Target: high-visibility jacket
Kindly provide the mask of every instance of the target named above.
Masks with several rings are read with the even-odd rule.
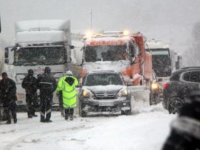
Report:
[[[62,91],[62,95],[63,105],[64,108],[72,108],[76,107],[77,101],[77,93],[78,93],[76,89],[76,87],[78,84],[78,79],[73,76],[64,76],[59,79],[56,91],[57,93],[61,91]]]

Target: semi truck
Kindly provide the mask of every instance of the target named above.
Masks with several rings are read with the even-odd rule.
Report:
[[[182,67],[182,57],[179,55],[174,51],[170,49],[170,46],[162,41],[161,41],[153,39],[151,40],[146,41],[145,46],[146,51],[147,51],[151,52],[152,56],[152,60],[153,68],[155,75],[155,81],[152,82],[150,87],[150,97],[149,95],[150,101],[150,105],[155,104],[156,104],[162,100],[162,88],[164,83],[168,81],[170,77],[172,72]]]
[[[57,80],[66,70],[70,68],[70,64],[71,60],[70,55],[72,46],[71,45],[71,40],[70,21],[66,20],[28,20],[26,21],[20,21],[16,23],[15,28],[16,33],[15,38],[15,45],[10,47],[5,48],[5,62],[3,70],[7,72],[10,78],[11,78],[16,82],[17,90],[17,104],[21,106],[25,105],[25,93],[24,89],[22,89],[21,85],[22,81],[26,75],[28,69],[33,69],[36,77],[39,74],[43,73],[45,67],[50,67],[52,73]],[[58,105],[58,100],[54,98],[54,105]]]
[[[135,86],[145,85],[152,80],[152,58],[150,52],[145,51],[144,40],[144,36],[140,33],[132,33],[128,31],[106,31],[98,33],[94,33],[90,35],[85,37],[84,43],[84,47],[82,49],[83,53],[82,68],[82,73],[83,75],[87,72],[94,70],[114,70],[122,73],[125,79],[130,83]]]

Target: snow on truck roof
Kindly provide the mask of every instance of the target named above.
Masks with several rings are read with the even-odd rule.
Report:
[[[32,32],[20,32],[16,34],[16,43],[47,43],[56,42],[67,41],[67,38],[65,34],[63,33],[65,32],[59,31],[36,31]]]
[[[16,43],[43,43],[62,42],[69,41],[69,44],[71,41],[70,36],[70,21],[62,20],[29,20],[25,21],[20,21],[16,23]]]
[[[52,30],[57,31],[66,31],[70,30],[70,21],[68,20],[25,20],[27,21],[22,21],[16,22],[15,28],[16,32],[33,31],[48,31]]]
[[[145,42],[147,43],[145,45],[147,50],[148,48],[151,49],[166,48],[169,48],[169,45],[161,41],[152,39],[153,40],[149,40]]]
[[[85,42],[86,45],[96,46],[99,45],[122,45],[127,44],[128,40],[129,42],[131,38],[129,37],[94,37],[96,38],[87,39]]]

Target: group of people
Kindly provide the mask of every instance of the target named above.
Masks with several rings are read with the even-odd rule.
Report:
[[[24,88],[26,93],[26,97],[27,111],[28,118],[37,117],[35,113],[37,106],[40,106],[40,122],[51,122],[51,110],[53,99],[53,94],[55,91],[59,98],[60,103],[60,107],[66,120],[73,120],[74,109],[77,103],[77,93],[76,86],[78,85],[78,81],[76,77],[74,77],[72,71],[67,71],[66,74],[59,79],[57,83],[56,79],[53,76],[49,67],[45,67],[44,73],[34,77],[34,71],[29,68],[27,76],[23,79],[22,84],[22,88]],[[13,122],[17,124],[16,106],[16,102],[17,98],[16,93],[16,85],[14,81],[8,77],[7,73],[3,71],[2,75],[2,79],[0,82],[0,99],[4,110],[6,121],[7,119],[7,124],[11,124],[11,118],[13,118]],[[37,90],[39,90],[40,104],[38,104],[37,97],[38,99]]]

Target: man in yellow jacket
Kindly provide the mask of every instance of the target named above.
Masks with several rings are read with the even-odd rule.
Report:
[[[65,120],[68,120],[69,116],[71,121],[72,119],[73,121],[74,108],[76,107],[77,103],[77,97],[78,91],[77,93],[76,86],[78,85],[78,81],[76,77],[74,77],[71,71],[67,71],[66,74],[66,76],[64,76],[59,79],[56,91],[57,93],[62,92],[62,100],[63,104],[62,104],[65,111]]]

